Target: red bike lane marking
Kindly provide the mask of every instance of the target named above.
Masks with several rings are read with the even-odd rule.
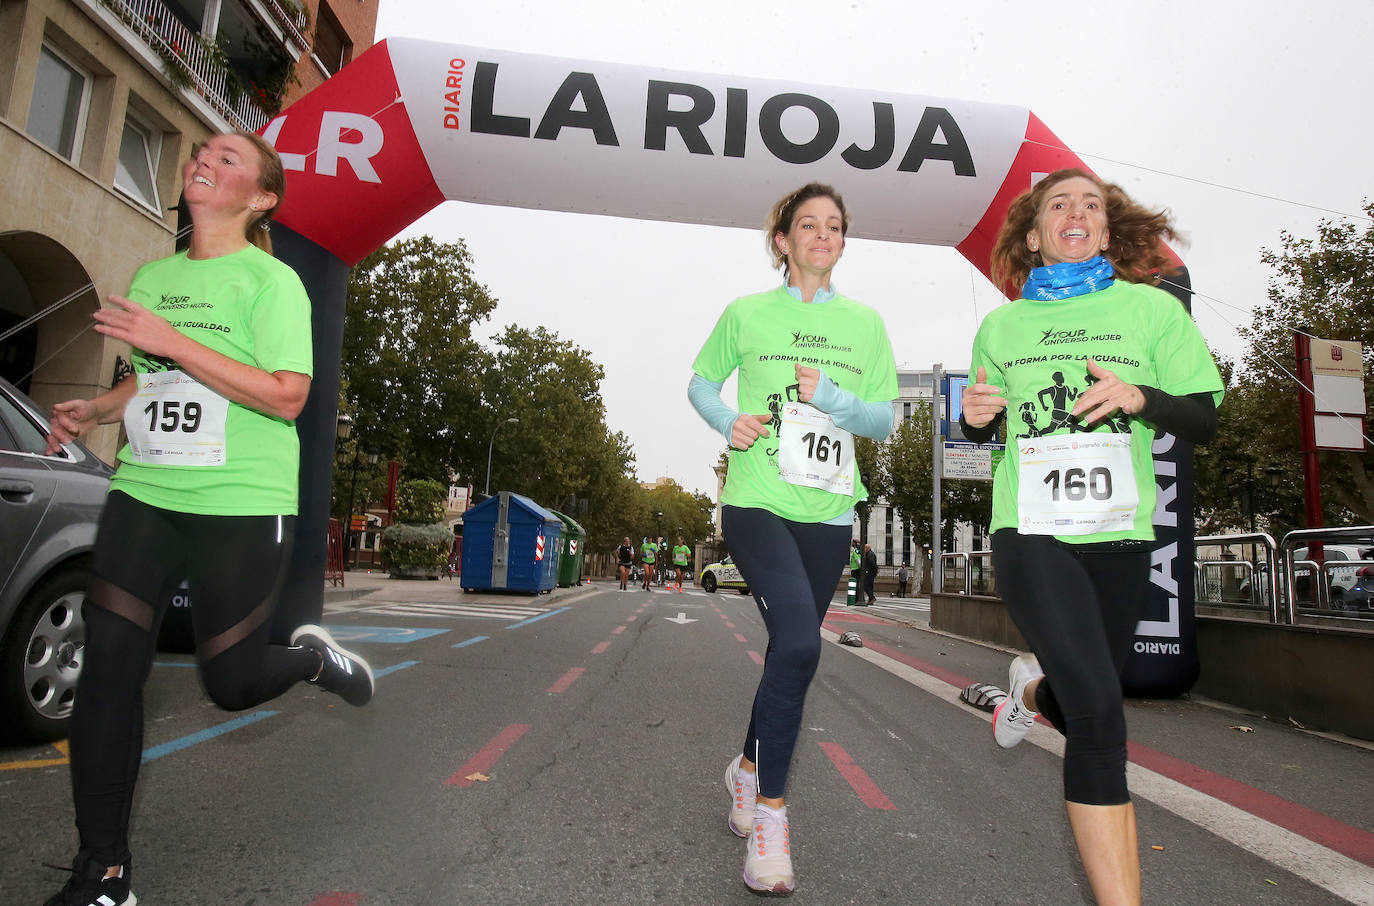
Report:
[[[626,625],[621,625],[613,629],[611,633],[613,635],[617,635],[622,633],[627,629]]]
[[[1139,743],[1128,741],[1128,758],[1135,764],[1348,857],[1374,869],[1374,834],[1285,799]],[[960,689],[975,682],[969,678],[884,645],[865,640],[865,646],[872,651],[914,668]]]
[[[862,768],[857,765],[843,747],[834,742],[820,742],[819,745],[840,773],[866,806],[876,809],[895,810],[896,807]]]
[[[574,667],[569,670],[556,682],[546,691],[549,693],[558,694],[567,690],[584,672],[586,668],[578,667]]]
[[[735,633],[735,637],[739,642],[743,643],[747,643],[747,638],[743,635],[739,633]]]
[[[592,654],[599,654],[604,653],[610,646],[610,641],[603,641],[594,647],[591,651]]]
[[[764,657],[754,650],[749,650],[747,653],[752,660],[758,665],[762,666],[765,662]]]
[[[526,724],[513,724],[506,727],[472,758],[445,781],[445,785],[454,785],[462,787],[472,786],[474,780],[467,779],[474,773],[485,774],[499,759],[531,726]]]

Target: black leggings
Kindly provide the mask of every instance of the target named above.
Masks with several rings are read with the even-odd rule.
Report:
[[[117,491],[110,494],[101,517],[86,605],[87,636],[71,728],[71,768],[76,817],[82,847],[100,864],[111,867],[128,861],[128,822],[143,748],[143,688],[152,667],[158,630],[172,596],[183,577],[189,581],[193,623],[202,680],[212,700],[227,710],[242,710],[266,702],[319,670],[321,660],[312,651],[269,645],[270,620],[290,558],[295,516],[207,516],[161,510]]]
[[[722,529],[728,550],[753,594],[769,635],[763,673],[755,697],[742,753],[757,765],[759,795],[777,799],[784,795],[793,752],[799,732],[806,693],[817,668],[821,649],[820,627],[846,564],[851,531],[849,526],[792,522],[764,509],[723,506]]]
[[[1036,690],[1036,708],[1066,737],[1063,778],[1065,800],[1090,805],[1120,805],[1130,801],[1126,781],[1127,739],[1120,676],[1130,652],[1149,586],[1150,554],[1146,549],[1110,550],[1062,543],[1049,536],[1021,535],[1014,529],[1001,529],[993,534],[992,549],[998,590],[1012,618],[1047,674]]]

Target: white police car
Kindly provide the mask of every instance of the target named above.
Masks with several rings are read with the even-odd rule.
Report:
[[[697,582],[707,593],[713,593],[719,588],[736,588],[740,594],[748,594],[750,590],[731,557],[727,555],[722,561],[705,566]]]

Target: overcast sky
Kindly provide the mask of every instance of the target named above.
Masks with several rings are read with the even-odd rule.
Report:
[[[662,3],[645,0],[591,0],[580,4],[510,1],[456,4],[445,0],[382,0],[376,38],[406,37],[569,58],[1026,106],[1093,168],[1146,204],[1170,209],[1188,242],[1179,247],[1198,293],[1193,312],[1212,347],[1234,358],[1245,348],[1236,332],[1265,293],[1269,272],[1258,262],[1261,247],[1277,248],[1282,230],[1311,237],[1319,218],[1358,213],[1363,198],[1374,196],[1374,119],[1368,94],[1374,82],[1374,2],[1359,0],[1308,3],[1200,0],[1068,6],[1078,20],[1047,15],[1049,5],[1018,2],[925,3],[908,0]],[[711,467],[725,442],[701,422],[684,397],[692,360],[720,312],[732,298],[777,284],[758,232],[447,202],[403,233],[468,242],[478,276],[500,301],[488,336],[508,324],[543,325],[590,351],[607,373],[602,390],[610,426],[630,437],[641,481],[669,475],[690,489],[715,491]],[[965,369],[978,319],[1004,300],[954,249],[851,239],[835,274],[836,287],[883,313],[899,363]]]

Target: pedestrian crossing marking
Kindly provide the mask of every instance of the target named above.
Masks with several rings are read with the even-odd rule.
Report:
[[[523,620],[546,613],[547,608],[515,605],[453,604],[413,602],[380,602],[359,612],[398,616],[435,618],[439,619],[468,618],[507,620]]]

